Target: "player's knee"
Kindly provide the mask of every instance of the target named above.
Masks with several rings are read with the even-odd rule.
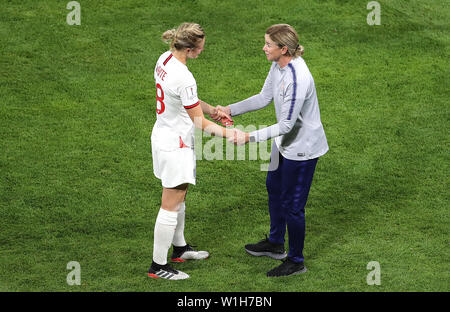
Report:
[[[161,208],[165,210],[173,212],[177,212],[181,210],[182,203],[172,203],[168,204],[162,203]]]

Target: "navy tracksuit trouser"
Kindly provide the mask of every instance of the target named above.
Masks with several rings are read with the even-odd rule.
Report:
[[[288,257],[295,262],[304,262],[303,252],[305,233],[305,207],[318,158],[304,161],[297,161],[286,159],[278,151],[278,166],[275,166],[272,171],[268,171],[266,185],[268,193],[270,220],[270,230],[269,241],[278,244],[284,244],[285,240],[286,226],[288,231],[289,250]]]

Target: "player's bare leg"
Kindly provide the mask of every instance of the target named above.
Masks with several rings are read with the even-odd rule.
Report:
[[[162,197],[162,203],[161,208],[170,211],[177,211],[179,210],[179,206],[185,199],[188,187],[188,184],[183,184],[173,188],[163,188]]]

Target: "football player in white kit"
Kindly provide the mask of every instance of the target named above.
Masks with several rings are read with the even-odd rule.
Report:
[[[168,249],[173,245],[173,252],[171,258],[172,262],[183,262],[189,259],[206,259],[210,254],[205,251],[195,251],[184,239],[185,213],[185,198],[189,183],[195,185],[196,179],[196,164],[194,148],[194,126],[217,136],[229,138],[233,138],[237,130],[224,128],[205,118],[204,112],[216,121],[229,116],[198,99],[196,81],[186,65],[188,59],[197,58],[204,48],[205,40],[205,34],[200,25],[193,23],[183,23],[178,28],[166,31],[162,36],[163,40],[171,43],[171,49],[160,56],[155,66],[154,75],[156,86],[156,107],[157,119],[153,128],[151,138],[154,175],[161,180],[163,188],[161,206],[155,224],[154,235],[153,261],[148,273],[148,277],[175,280],[189,278],[188,274],[172,268],[167,262]]]

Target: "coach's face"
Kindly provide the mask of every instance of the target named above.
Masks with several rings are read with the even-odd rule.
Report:
[[[265,33],[265,44],[263,48],[264,53],[265,53],[268,60],[273,62],[273,61],[277,62],[280,58],[286,51],[285,47],[281,48],[275,42],[271,40],[269,35]]]
[[[205,43],[205,38],[203,38],[199,45],[193,49],[188,49],[187,57],[192,59],[193,58],[197,58],[199,54],[203,51]]]

